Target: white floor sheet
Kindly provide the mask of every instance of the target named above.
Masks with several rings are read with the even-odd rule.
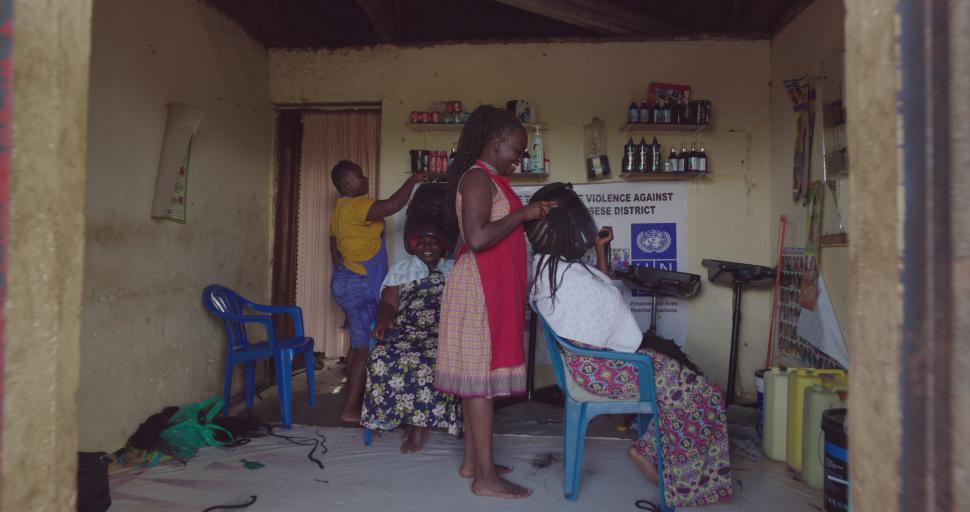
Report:
[[[657,489],[641,478],[625,454],[630,444],[627,440],[587,438],[579,499],[576,503],[563,499],[562,437],[496,435],[495,440],[496,461],[515,467],[509,479],[532,488],[535,494],[526,500],[512,501],[472,496],[468,481],[460,478],[456,471],[461,460],[462,442],[444,434],[433,434],[422,453],[403,456],[399,451],[402,436],[397,432],[375,438],[371,447],[363,447],[359,429],[296,427],[284,434],[312,437],[317,430],[327,438],[322,470],[307,458],[309,447],[297,446],[273,437],[255,438],[250,444],[233,449],[205,448],[185,465],[165,465],[141,471],[125,470],[112,476],[111,487],[113,502],[110,512],[201,511],[216,505],[244,503],[254,494],[258,500],[244,512],[337,511],[343,512],[398,511],[405,512],[518,510],[536,512],[567,510],[637,511],[634,502],[639,499],[657,500]],[[753,464],[739,460],[734,464],[735,496],[731,502],[702,508],[677,510],[813,512],[821,510],[821,494],[795,479],[784,465],[766,460]],[[245,469],[241,460],[260,462],[266,466],[255,470]]]

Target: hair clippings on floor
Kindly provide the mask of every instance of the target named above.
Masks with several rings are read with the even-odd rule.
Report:
[[[258,498],[256,495],[251,495],[249,502],[244,504],[228,505],[219,505],[207,508],[202,511],[204,512],[209,512],[219,510],[238,509],[247,508],[256,502]]]

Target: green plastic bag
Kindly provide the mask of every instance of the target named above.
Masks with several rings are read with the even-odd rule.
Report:
[[[180,409],[170,420],[167,428],[161,432],[161,436],[171,447],[176,457],[185,458],[194,456],[200,447],[207,446],[224,446],[233,442],[233,436],[225,429],[211,422],[221,410],[224,402],[221,397],[215,396],[199,402],[191,404]],[[225,440],[215,439],[218,432]]]

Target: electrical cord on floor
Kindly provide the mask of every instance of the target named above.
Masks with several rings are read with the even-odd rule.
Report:
[[[635,501],[635,507],[642,510],[646,510],[650,512],[662,512],[660,507],[656,504],[648,500],[642,500],[644,499]]]
[[[250,506],[255,503],[258,499],[256,495],[251,495],[249,502],[244,504],[228,505],[221,505],[213,506],[203,510],[203,512],[209,512],[217,510],[240,509],[246,508]]]
[[[326,437],[317,429],[315,433],[317,438],[291,436],[286,436],[275,432],[275,429],[282,426],[278,424],[274,425],[266,424],[265,427],[268,435],[274,437],[286,440],[293,444],[301,446],[313,446],[307,455],[308,459],[315,463],[321,470],[325,468],[322,461],[314,456],[319,451],[320,456],[325,455],[328,451],[326,444]]]

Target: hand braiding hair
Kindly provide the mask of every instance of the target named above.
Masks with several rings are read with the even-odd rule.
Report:
[[[459,182],[464,174],[480,157],[486,144],[491,140],[509,133],[514,130],[523,128],[520,122],[512,112],[488,105],[482,105],[475,109],[463,127],[453,160],[447,171],[448,187],[444,202],[445,214],[445,226],[449,239],[454,239],[459,232],[457,214],[455,210],[455,205]]]

